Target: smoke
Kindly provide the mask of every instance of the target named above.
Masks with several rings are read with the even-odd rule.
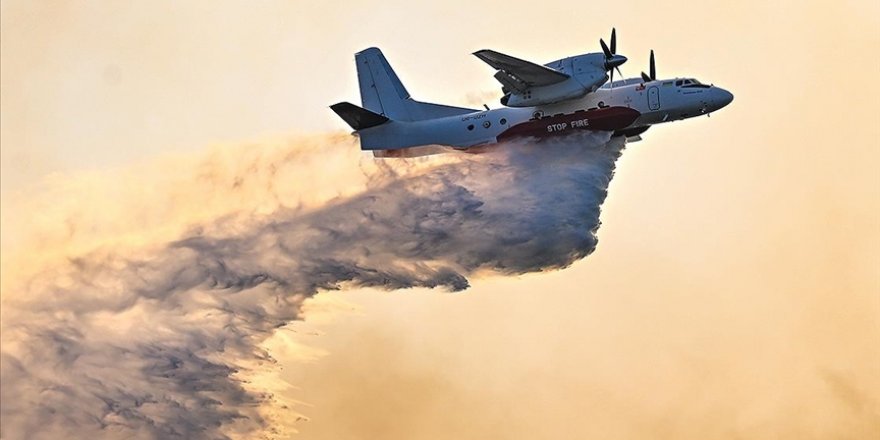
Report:
[[[4,228],[32,229],[29,238],[4,239],[2,346],[2,438],[10,438],[275,438],[295,430],[295,403],[280,398],[278,381],[266,380],[278,367],[261,345],[276,329],[302,317],[301,304],[319,291],[359,286],[392,289],[435,287],[456,291],[468,288],[470,279],[485,274],[517,274],[563,268],[596,249],[599,211],[624,143],[601,135],[588,135],[563,142],[506,145],[486,154],[378,161],[363,158],[350,141],[337,137],[303,139],[279,146],[252,145],[219,150],[195,162],[178,158],[148,169],[75,179],[58,178],[43,191],[47,197],[6,196],[15,209],[5,211]]]

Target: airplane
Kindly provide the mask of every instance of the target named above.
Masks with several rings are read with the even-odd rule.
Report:
[[[625,136],[629,142],[641,140],[640,135],[653,125],[710,114],[731,103],[734,97],[728,90],[690,78],[657,79],[654,52],[650,54],[649,73],[642,72],[640,77],[614,81],[614,73],[628,58],[616,53],[616,30],[612,29],[610,45],[600,38],[601,52],[572,56],[541,65],[487,49],[477,51],[473,54],[496,70],[494,77],[502,84],[501,108],[481,110],[421,102],[412,98],[380,50],[372,47],[355,54],[362,108],[344,101],[330,106],[354,131],[359,138],[362,150],[372,151],[375,157],[407,157],[439,153],[451,149],[479,153],[491,145],[517,138],[545,138],[590,130],[612,132],[612,136]]]

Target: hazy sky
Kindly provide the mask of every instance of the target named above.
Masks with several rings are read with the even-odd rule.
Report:
[[[296,323],[294,341],[312,347],[311,357],[285,347],[283,339],[270,342],[308,422],[298,423],[302,438],[867,438],[880,434],[880,93],[872,82],[880,73],[880,3],[869,1],[819,2],[443,2],[441,6],[416,6],[407,1],[384,2],[33,2],[1,0],[0,5],[0,151],[4,256],[30,232],[11,203],[46,196],[46,189],[95,173],[111,173],[170,154],[200,157],[209,146],[347,129],[326,106],[341,100],[359,101],[352,53],[370,46],[381,47],[411,93],[422,101],[497,107],[498,88],[490,68],[469,54],[485,47],[539,62],[599,49],[598,39],[617,27],[618,51],[630,59],[621,69],[628,77],[646,69],[649,49],[656,51],[658,76],[692,76],[734,92],[735,102],[715,115],[653,128],[622,155],[603,210],[597,253],[563,271],[511,278],[481,277],[465,293],[348,291],[321,295],[308,306],[305,323]],[[65,221],[48,215],[41,222]]]

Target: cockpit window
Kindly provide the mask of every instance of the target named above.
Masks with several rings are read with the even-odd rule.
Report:
[[[691,79],[687,79],[683,80],[683,87],[688,88],[709,88],[712,86],[708,85],[704,85],[697,80],[692,78]]]
[[[681,86],[683,83],[683,81],[681,80],[677,80],[675,83],[676,86]]]

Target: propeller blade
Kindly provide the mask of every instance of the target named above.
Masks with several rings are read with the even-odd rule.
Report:
[[[642,78],[644,82],[648,82],[652,81],[651,77],[647,74],[645,72],[641,72],[641,78]]]
[[[612,31],[610,43],[610,50],[611,54],[616,54],[616,29],[614,28],[613,27]]]
[[[655,61],[654,52],[655,51],[651,50],[650,57],[650,76],[651,80],[656,80],[656,74]]]
[[[620,76],[623,77],[623,75],[619,68],[620,67],[617,67],[615,68]]]
[[[600,39],[600,44],[601,46],[606,59],[611,58],[612,54],[613,55],[603,39]]]

